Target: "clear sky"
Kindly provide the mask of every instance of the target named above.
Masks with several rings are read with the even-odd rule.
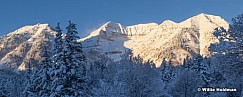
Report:
[[[165,20],[169,19],[176,22],[180,22],[192,16],[202,13],[218,15],[230,22],[232,17],[234,17],[243,12],[243,0],[0,0],[0,36],[6,34],[26,25],[31,25],[39,23],[47,23],[55,27],[57,22],[60,22],[64,29],[68,24],[68,20],[72,20],[74,23],[78,24],[78,30],[81,34],[82,37],[87,35],[91,31],[105,23],[109,21],[117,22],[122,24],[126,26],[141,23],[148,23],[153,22],[160,23]]]

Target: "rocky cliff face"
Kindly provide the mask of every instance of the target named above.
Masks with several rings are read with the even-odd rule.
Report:
[[[26,26],[19,29],[4,36],[0,37],[0,63],[1,68],[7,69],[5,68],[13,69],[18,70],[16,69],[23,70],[24,70],[27,63],[29,63],[34,66],[36,64],[38,64],[41,58],[43,50],[43,48],[45,45],[49,48],[51,48],[53,38],[55,33],[48,24],[35,24],[37,25]]]
[[[210,56],[208,49],[211,43],[214,43],[218,41],[213,34],[215,27],[223,27],[227,29],[229,24],[223,19],[221,17],[205,14],[199,14],[180,23],[176,23],[172,21],[167,20],[160,24],[153,23],[145,24],[141,24],[130,26],[122,26],[122,24],[109,22],[104,25],[95,31],[85,38],[80,39],[86,47],[86,49],[92,49],[98,52],[103,53],[107,55],[112,59],[119,60],[121,55],[124,54],[126,49],[132,49],[135,56],[139,56],[145,60],[151,60],[155,62],[156,66],[160,66],[162,59],[166,58],[167,61],[171,59],[172,63],[176,65],[180,64],[186,56],[192,57],[196,54],[200,54],[204,56]]]
[[[222,17],[205,14],[200,14],[190,18],[180,23],[176,23],[172,21],[168,20],[165,21],[160,24],[153,23],[133,25],[131,26],[124,26],[118,23],[109,22],[105,24],[98,29],[94,31],[88,36],[79,40],[82,43],[87,56],[93,61],[101,55],[106,55],[115,61],[119,61],[121,59],[121,55],[125,53],[130,48],[133,52],[134,56],[138,56],[138,55],[144,59],[144,61],[150,60],[155,62],[157,67],[159,67],[163,58],[165,58],[168,62],[171,58],[171,62],[175,65],[181,64],[186,56],[192,57],[196,54],[200,54],[206,56],[210,56],[210,52],[207,50],[211,43],[219,42],[218,41],[213,34],[215,27],[223,27],[228,30],[228,24]],[[47,24],[36,24],[38,25],[26,26],[21,28],[4,36],[0,37],[0,67],[5,69],[10,68],[17,70],[24,70],[27,63],[30,62],[34,65],[40,61],[43,50],[43,46],[46,45],[51,49],[53,44],[53,40],[55,33],[51,27]]]

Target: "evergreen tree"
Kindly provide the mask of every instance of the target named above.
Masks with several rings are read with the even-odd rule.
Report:
[[[197,73],[202,73],[203,71],[203,64],[201,64],[203,60],[203,57],[199,54],[198,54],[193,58],[192,62],[193,61],[192,69],[195,71],[199,72]]]
[[[223,28],[219,28],[215,29],[215,31],[214,35],[219,39],[219,43],[213,44],[210,46],[210,50],[214,53],[212,53],[213,64],[217,66],[217,68],[215,68],[215,71],[221,71],[219,72],[215,72],[213,79],[215,83],[216,83],[224,87],[232,87],[237,88],[237,91],[237,92],[231,93],[227,93],[228,96],[236,97],[241,95],[239,90],[243,89],[237,86],[239,86],[243,84],[240,82],[243,74],[243,64],[242,66],[243,60],[242,62],[243,56],[242,58],[243,52],[243,41],[242,43],[243,37],[243,14],[240,15],[232,19],[232,24],[228,30],[224,30]],[[225,79],[226,79],[226,81],[222,81]]]
[[[36,87],[37,84],[34,84],[34,80],[36,77],[37,70],[35,66],[34,70],[33,67],[31,66],[33,66],[31,62],[31,58],[27,64],[27,67],[25,73],[26,71],[25,75],[26,79],[24,85],[26,86],[23,92],[23,96],[28,97],[36,97],[37,95],[36,96],[36,91],[37,91],[35,87]]]
[[[187,70],[190,70],[191,69],[193,64],[191,59],[190,59],[188,55],[184,60],[182,66],[184,68]]]
[[[211,73],[209,69],[210,69],[209,66],[211,66],[210,62],[210,58],[205,57],[201,63],[202,69],[202,71],[200,73],[200,77],[203,83],[201,87],[212,87],[211,83],[212,84],[213,77],[212,79]],[[209,96],[210,94],[210,92],[206,92],[205,94],[204,92],[204,96]]]
[[[62,35],[62,31],[60,27],[59,22],[55,30],[57,32],[54,40],[55,44],[54,45],[55,48],[53,50],[52,65],[53,63],[52,67],[51,72],[50,70],[52,83],[51,86],[51,95],[52,97],[57,96],[61,96],[59,95],[57,94],[62,92],[57,88],[62,86],[63,78],[65,75],[64,67],[65,69],[66,67],[64,63],[65,61],[64,54],[65,52],[64,51]]]
[[[54,41],[55,42],[53,52],[52,62],[55,64],[56,63],[60,60],[63,55],[63,51],[62,53],[63,49],[63,42],[62,35],[62,31],[60,27],[60,26],[59,22],[58,25],[55,30],[56,32],[56,33]]]
[[[64,39],[63,47],[62,51],[59,47],[58,49],[56,44],[56,51],[59,51],[59,48],[61,52],[60,53],[56,52],[57,57],[56,60],[54,59],[55,67],[54,65],[53,75],[52,88],[52,92],[51,96],[85,96],[89,95],[87,92],[86,75],[85,67],[84,56],[82,52],[82,46],[80,42],[76,42],[78,41],[76,40],[80,38],[76,35],[78,34],[76,30],[76,24],[69,22],[69,26],[67,28],[67,33]],[[57,27],[57,29],[59,28],[61,27]],[[62,30],[58,30],[59,32]]]
[[[7,97],[7,92],[4,86],[5,81],[4,83],[1,79],[0,82],[0,97]]]
[[[41,63],[39,64],[41,68],[39,69],[38,70],[36,66],[34,69],[34,70],[33,74],[30,77],[28,82],[27,91],[27,95],[25,96],[31,97],[35,96],[44,97],[49,95],[50,91],[50,86],[49,88],[51,80],[50,79],[50,75],[49,70],[51,66],[50,65],[50,56],[48,55],[49,53],[45,48],[44,51],[42,58]]]
[[[47,49],[48,44],[47,43],[48,40],[46,39],[47,37],[44,38],[43,51],[42,51],[43,53],[42,58],[39,64],[39,65],[34,67],[34,73],[32,74],[30,74],[31,70],[30,72],[31,66],[30,68],[30,63],[29,61],[27,72],[29,73],[27,77],[28,79],[26,90],[26,96],[31,97],[36,96],[41,97],[45,97],[50,95],[51,76],[50,72],[51,70],[51,66],[50,53]],[[44,32],[44,34],[47,34],[47,29],[45,29]]]
[[[214,34],[219,38],[219,44],[214,44],[210,46],[210,49],[213,53],[213,58],[214,56],[217,60],[218,59],[219,64],[222,64],[230,68],[226,68],[228,69],[231,68],[232,72],[242,71],[243,69],[241,68],[243,68],[241,64],[243,63],[242,59],[243,59],[242,54],[243,56],[243,41],[242,43],[243,37],[243,14],[240,15],[232,19],[233,24],[231,26],[230,24],[230,29],[227,31],[222,28],[217,28]],[[243,74],[243,72],[239,72],[239,76]]]
[[[197,77],[197,73],[196,75],[195,71],[191,70],[185,70],[185,68],[179,68],[181,69],[179,73],[179,77],[176,77],[172,84],[170,84],[168,90],[169,94],[170,94],[174,97],[205,97],[203,96],[197,96],[199,92],[194,88],[199,86],[197,85],[200,84],[201,84],[198,78]]]
[[[86,75],[86,71],[84,53],[83,55],[82,47],[81,43],[76,40],[80,39],[80,37],[76,34],[78,34],[76,26],[77,25],[73,23],[72,24],[70,20],[67,29],[67,33],[65,37],[65,41],[66,45],[65,45],[67,50],[67,54],[69,54],[67,58],[68,64],[70,67],[70,79],[69,79],[72,83],[73,79],[74,81],[73,83],[77,85],[72,85],[72,86],[76,92],[82,92],[81,94],[79,93],[79,95],[88,95],[86,89],[87,91],[87,87],[86,80],[87,82]],[[76,83],[75,81],[76,79]]]
[[[76,56],[78,60],[77,59],[77,63],[79,61],[80,62],[85,60],[85,58],[83,54],[82,48],[82,44],[76,40],[80,39],[79,35],[78,37],[78,31],[77,33],[76,29],[77,31],[76,24],[70,22],[72,21],[69,21],[69,26],[67,28],[67,32],[65,37],[65,41],[67,44],[66,46],[69,51],[70,49],[70,54],[73,54],[73,57],[75,54],[75,58]]]
[[[34,80],[34,84],[38,84],[37,85],[36,89],[37,87],[39,91],[38,91],[37,95],[43,97],[49,96],[50,95],[50,91],[51,87],[50,89],[51,81],[51,76],[50,72],[52,68],[51,67],[50,53],[49,51],[48,53],[46,46],[44,48],[44,52],[42,56],[42,61],[41,59],[40,67],[41,67],[37,74],[37,78]]]
[[[173,79],[175,76],[175,72],[173,71],[173,67],[170,65],[166,63],[165,58],[164,58],[161,65],[159,69],[161,73],[161,77],[162,81],[166,83],[170,83]]]
[[[243,38],[243,14],[241,14],[236,17],[232,19],[232,25],[229,31],[230,35],[234,40],[234,42],[232,42],[230,47],[228,48],[227,49],[228,52],[226,52],[227,60],[229,62],[231,61],[231,63],[227,64],[227,67],[226,67],[228,70],[227,76],[228,84],[227,82],[228,87],[233,87],[237,89],[237,92],[232,93],[228,93],[231,97],[242,96],[243,94],[241,94],[242,87],[238,87],[243,85],[241,80],[243,77],[242,78],[243,72]],[[229,60],[230,57],[231,60]]]

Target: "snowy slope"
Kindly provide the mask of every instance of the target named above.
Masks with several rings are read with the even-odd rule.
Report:
[[[25,69],[25,65],[31,60],[31,64],[33,65],[39,62],[41,58],[43,48],[44,44],[48,44],[49,47],[50,45],[51,47],[52,43],[53,36],[55,33],[48,24],[35,24],[37,25],[32,25],[23,27],[14,31],[4,36],[0,37],[0,40],[2,40],[0,43],[0,67],[3,68],[10,68],[23,70]],[[44,29],[48,30],[47,31],[47,33],[45,33]]]
[[[111,58],[116,61],[120,59],[120,56],[124,53],[126,49],[132,49],[135,56],[139,55],[141,57],[145,60],[151,60],[155,62],[158,67],[164,57],[167,61],[171,58],[173,63],[175,65],[182,63],[183,59],[187,56],[193,57],[194,55],[199,53],[205,56],[210,56],[210,52],[208,50],[210,43],[214,43],[218,41],[213,34],[215,28],[220,26],[228,29],[228,24],[225,20],[218,16],[203,14],[203,13],[188,19],[180,23],[176,23],[170,20],[167,20],[160,24],[153,23],[133,25],[131,26],[123,26],[118,23],[109,22],[102,26],[98,29],[94,31],[88,36],[86,38],[80,39],[85,47],[85,49],[91,49],[96,51],[107,55]]]
[[[89,50],[91,49],[106,55],[108,56],[115,61],[121,60],[120,59],[122,54],[124,54],[125,50],[130,48],[125,47],[124,44],[124,43],[130,39],[130,37],[139,37],[147,34],[148,33],[149,33],[159,25],[155,23],[144,24],[140,24],[132,26],[129,26],[125,27],[118,23],[109,22],[105,24],[98,29],[93,32],[88,36],[84,38],[79,40],[80,41],[81,41],[84,47],[84,49],[88,49]]]

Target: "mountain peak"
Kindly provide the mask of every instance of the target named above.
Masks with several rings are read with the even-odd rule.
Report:
[[[215,15],[203,13],[201,13],[192,17],[200,17],[211,16],[218,17]]]
[[[116,25],[117,23],[110,21],[106,23],[101,27],[107,27]]]
[[[43,24],[37,23],[39,24],[32,25],[28,25],[20,28],[8,34],[8,35],[17,34],[31,34],[31,35],[35,34],[35,32],[39,29],[45,29],[50,26],[48,25],[50,24]]]
[[[104,35],[107,36],[108,35],[109,36],[115,34],[120,34],[124,33],[123,29],[122,31],[123,27],[120,23],[115,23],[110,21],[106,23],[104,25],[98,29],[98,32],[99,33],[95,32],[100,35]]]
[[[0,43],[0,68],[2,67],[18,69],[19,70],[25,70],[26,62],[32,58],[33,58],[34,62],[38,63],[41,59],[42,54],[43,44],[48,44],[50,48],[51,47],[53,43],[54,34],[55,36],[56,32],[47,24],[37,24],[33,25],[28,25],[18,29],[2,37],[0,37],[0,40],[3,40]],[[18,60],[22,60],[23,61],[18,61]]]
[[[201,13],[196,16],[205,16],[210,14]]]
[[[170,26],[175,25],[178,24],[173,21],[169,20],[166,20],[159,25],[161,26]]]
[[[228,29],[228,22],[227,22],[222,18],[219,16],[213,15],[203,13],[196,15],[178,24],[181,26],[191,27],[192,26],[196,26],[200,28],[203,28],[201,27],[209,29],[210,28],[221,25],[223,27],[227,29]],[[214,26],[211,25],[216,25]]]
[[[118,27],[119,29],[119,26],[123,26],[119,23],[117,23],[110,21],[106,23],[99,28],[101,29],[114,28]]]
[[[191,18],[189,19],[199,20],[204,21],[202,20],[206,21],[210,21],[210,22],[218,24],[218,23],[223,22],[227,22],[219,16],[215,15],[208,14],[202,13],[200,14],[199,14],[195,16],[194,16]]]
[[[121,35],[119,34],[125,35],[129,35],[127,36],[134,35],[144,35],[150,32],[159,25],[156,23],[139,24],[135,25],[128,26],[124,26],[119,23],[115,23],[110,21],[108,22],[103,25],[98,29],[92,32],[91,33],[90,35],[82,39],[79,40],[82,41],[86,39],[90,38],[94,36],[101,35],[106,37],[116,35]]]

